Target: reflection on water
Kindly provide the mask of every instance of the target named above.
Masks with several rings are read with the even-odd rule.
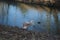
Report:
[[[26,22],[30,22],[32,19],[34,24],[30,25],[31,26],[27,29],[29,30],[40,31],[48,31],[57,32],[55,31],[59,28],[60,24],[59,26],[60,22],[60,11],[59,13],[56,9],[52,9],[47,7],[41,6],[42,7],[36,6],[34,7],[29,5],[23,4],[18,4],[17,6],[15,5],[9,5],[5,3],[0,3],[0,24],[14,26],[23,27],[23,24]],[[39,24],[39,22],[40,22],[40,23]]]

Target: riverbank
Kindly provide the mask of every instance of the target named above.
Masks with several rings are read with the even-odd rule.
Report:
[[[44,32],[38,32],[28,31],[21,28],[16,27],[12,27],[8,26],[9,27],[3,26],[0,25],[0,40],[60,40],[60,36],[56,35],[49,34]]]

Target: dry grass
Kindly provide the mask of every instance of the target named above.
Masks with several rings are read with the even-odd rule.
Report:
[[[28,31],[21,28],[16,27],[12,27],[8,26],[9,27],[3,26],[0,25],[0,40],[56,40],[60,40],[59,37],[60,39],[60,36],[58,36],[50,34],[43,32],[38,32]]]

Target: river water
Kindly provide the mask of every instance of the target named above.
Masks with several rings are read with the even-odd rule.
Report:
[[[32,24],[33,23],[35,24],[30,25],[28,29],[28,30],[41,31],[39,32],[46,31],[56,32],[57,30],[60,26],[59,23],[60,25],[60,12],[56,9],[49,8],[44,6],[32,5],[25,4],[21,3],[17,5],[11,5],[13,4],[9,5],[6,3],[0,3],[0,24],[3,25],[16,26],[21,28],[22,26],[23,28],[23,24],[26,22],[31,22],[29,21],[33,20]]]

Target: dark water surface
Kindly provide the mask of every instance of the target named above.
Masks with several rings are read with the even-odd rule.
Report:
[[[53,9],[43,6],[33,5],[35,6],[23,4],[13,5],[9,5],[6,3],[0,3],[0,24],[12,26],[16,26],[21,28],[22,27],[24,26],[22,25],[26,22],[31,22],[29,21],[33,20],[34,25],[33,23],[28,29],[30,30],[39,31],[46,31],[50,30],[52,32],[56,32],[57,30],[60,26],[60,13],[57,9]],[[40,23],[39,24],[39,22],[40,22]]]

